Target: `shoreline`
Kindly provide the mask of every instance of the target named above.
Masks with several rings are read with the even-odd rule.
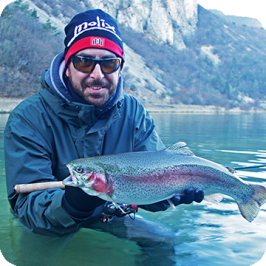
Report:
[[[20,102],[24,100],[25,99],[11,98],[0,98],[0,114],[7,114],[12,112],[10,111],[14,111],[13,110]]]
[[[215,106],[211,105],[212,106],[191,105],[177,104],[179,105],[155,105],[151,106],[147,105],[144,105],[146,109],[147,109],[149,113],[178,113],[205,114],[229,114],[256,113],[265,113],[266,111],[265,109],[261,108],[255,108],[253,107],[248,110],[242,110],[238,107],[236,108],[228,109],[224,107]]]
[[[265,113],[266,111],[265,109],[252,107],[250,110],[242,110],[239,108],[227,109],[223,107],[213,106],[190,105],[179,104],[177,105],[157,105],[159,104],[152,105],[144,104],[145,107],[149,113],[180,113],[203,114],[224,114],[228,113],[230,114],[253,113]],[[16,106],[22,101],[25,99],[11,98],[0,98],[0,114],[7,114],[11,113]]]

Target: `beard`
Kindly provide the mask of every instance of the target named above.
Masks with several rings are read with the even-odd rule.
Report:
[[[74,91],[87,103],[94,106],[99,107],[106,103],[114,94],[117,88],[120,78],[120,70],[113,73],[107,74],[97,73],[96,71],[96,76],[94,75],[95,73],[91,74],[82,73],[76,70],[72,64],[67,67],[66,73],[67,77],[68,77]]]
[[[73,88],[76,93],[87,103],[94,106],[99,107],[106,103],[113,95],[115,93],[117,86],[107,81],[100,81],[96,80],[90,81],[84,80],[81,82],[76,82],[71,78],[73,77],[69,76],[70,81]]]

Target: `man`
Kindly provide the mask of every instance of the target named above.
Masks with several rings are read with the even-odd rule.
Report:
[[[54,58],[50,68],[43,73],[42,80],[43,90],[22,102],[11,114],[7,123],[5,133],[5,147],[6,177],[8,196],[12,211],[26,227],[37,233],[55,236],[61,236],[75,232],[81,227],[87,227],[98,222],[102,219],[103,209],[108,203],[97,197],[87,195],[80,188],[66,187],[64,191],[58,188],[16,195],[13,189],[14,185],[18,184],[64,180],[69,174],[66,163],[74,159],[109,154],[163,149],[164,145],[155,131],[154,123],[145,109],[135,98],[123,94],[121,76],[124,60],[123,42],[115,21],[112,17],[100,10],[89,10],[75,16],[65,28],[65,51]],[[176,205],[183,203],[190,203],[194,200],[200,202],[203,198],[203,191],[188,190],[184,197],[175,197],[171,200]],[[170,205],[165,200],[151,205],[139,206],[147,210],[154,211],[166,210]]]

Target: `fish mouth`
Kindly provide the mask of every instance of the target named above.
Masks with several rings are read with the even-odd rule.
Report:
[[[89,187],[92,185],[93,181],[89,183],[89,179],[93,173],[92,171],[86,171],[82,170],[82,172],[79,172],[74,169],[76,168],[73,168],[67,165],[68,169],[69,169],[70,175],[62,181],[63,184],[67,186],[80,187],[85,187],[83,186]]]
[[[78,180],[80,180],[80,178],[79,174],[74,171],[70,171],[70,175],[61,182],[65,185],[71,186],[78,187],[82,186],[82,182]]]
[[[61,182],[66,186],[73,186],[78,187],[79,186],[73,179],[71,175],[70,175]]]

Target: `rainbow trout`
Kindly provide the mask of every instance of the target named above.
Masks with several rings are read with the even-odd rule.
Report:
[[[248,183],[236,176],[226,168],[221,165],[194,155],[184,142],[179,142],[165,149],[157,151],[133,152],[78,159],[72,161],[67,164],[71,175],[63,181],[63,184],[82,188],[87,194],[97,196],[107,201],[112,201],[115,203],[141,205],[150,204],[164,200],[169,199],[175,195],[181,194],[187,188],[202,189],[204,192],[204,199],[213,202],[219,202],[222,198],[222,194],[232,197],[236,202],[243,217],[250,222],[257,216],[260,206],[266,202],[266,191],[265,187]]]

